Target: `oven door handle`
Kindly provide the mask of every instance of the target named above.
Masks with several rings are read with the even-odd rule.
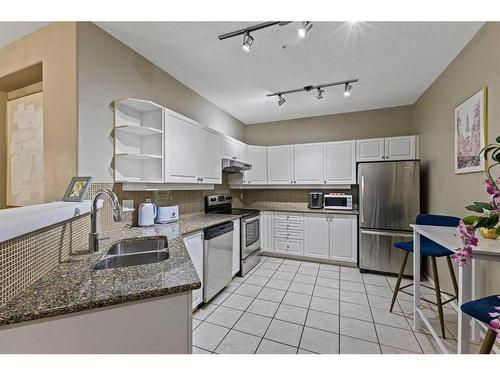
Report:
[[[260,219],[259,215],[254,217],[250,218],[243,218],[242,221],[245,225],[246,224],[251,223]]]

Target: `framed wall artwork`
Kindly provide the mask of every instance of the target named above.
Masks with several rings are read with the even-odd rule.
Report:
[[[93,177],[73,177],[68,187],[64,196],[63,201],[80,202],[84,200],[85,194],[89,187]]]
[[[484,158],[480,156],[480,151],[485,147],[487,135],[487,88],[485,87],[460,104],[455,109],[455,114],[454,118],[455,122],[455,174],[484,171],[486,167],[486,162]]]

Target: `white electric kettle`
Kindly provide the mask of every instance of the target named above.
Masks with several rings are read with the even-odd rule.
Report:
[[[157,214],[157,209],[155,204],[150,202],[145,202],[140,204],[138,211],[138,226],[144,227],[145,226],[150,226],[154,225],[155,218]]]

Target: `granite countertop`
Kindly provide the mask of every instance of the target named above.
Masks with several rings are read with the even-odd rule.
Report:
[[[214,225],[237,219],[239,215],[209,215],[201,214],[182,217],[177,223],[157,225],[150,227],[127,227],[112,233],[104,233],[111,238],[101,241],[99,253],[85,254],[71,256],[5,305],[0,308],[0,326],[67,314],[112,305],[183,292],[200,288],[201,283],[182,239],[182,235],[192,233]],[[163,262],[134,266],[95,271],[93,267],[100,257],[116,242],[124,239],[168,236],[169,258]]]
[[[359,211],[355,210],[341,210],[319,209],[311,209],[307,207],[307,203],[293,202],[257,202],[250,205],[246,205],[242,207],[237,207],[239,208],[254,209],[262,211],[292,212],[303,213],[315,213],[332,214],[336,214],[357,215]]]

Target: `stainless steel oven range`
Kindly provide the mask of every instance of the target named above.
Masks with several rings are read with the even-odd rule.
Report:
[[[252,268],[259,263],[261,251],[260,220],[260,211],[251,209],[242,209],[232,208],[232,199],[231,195],[210,195],[205,198],[205,213],[226,214],[230,214],[241,215],[240,224],[240,273],[242,277]]]

